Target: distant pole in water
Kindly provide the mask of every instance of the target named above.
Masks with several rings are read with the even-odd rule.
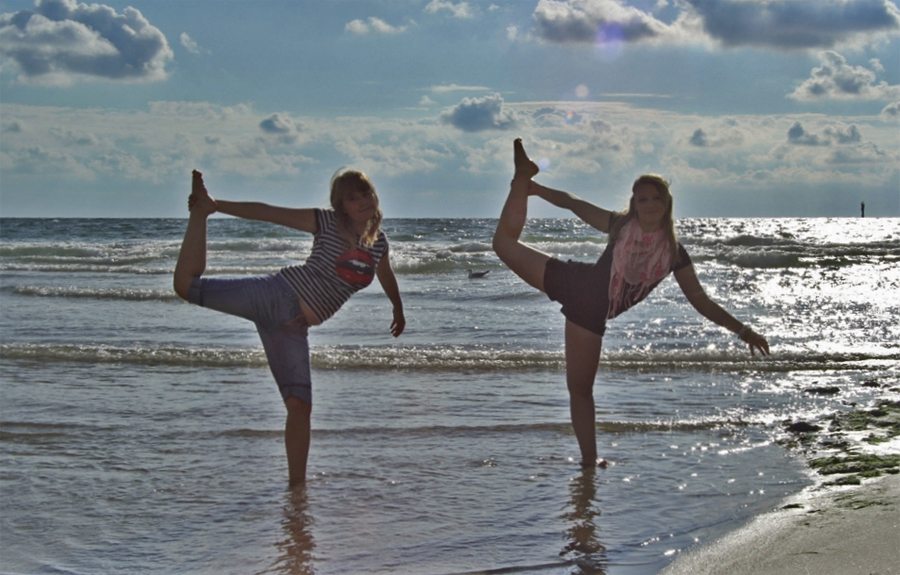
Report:
[[[865,218],[865,202],[861,202],[861,217]]]

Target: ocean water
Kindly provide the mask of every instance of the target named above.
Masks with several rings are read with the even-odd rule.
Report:
[[[582,472],[570,424],[563,366],[563,318],[555,305],[509,272],[489,249],[495,220],[460,219],[385,220],[406,311],[407,331],[396,341],[389,335],[390,305],[377,283],[355,296],[333,319],[311,330],[314,384],[313,434],[306,488],[289,491],[282,438],[284,409],[251,323],[185,304],[171,291],[171,274],[186,222],[178,219],[1,219],[0,232],[0,568],[3,573],[141,574],[461,574],[466,573],[653,574],[690,546],[717,537],[814,482],[801,456],[779,445],[786,421],[809,421],[896,395],[900,368],[900,219],[683,219],[677,230],[712,298],[768,337],[774,354],[754,359],[734,336],[703,319],[687,304],[673,279],[666,279],[647,300],[610,323],[595,388],[599,453],[614,463],[608,469]],[[310,236],[264,224],[213,218],[210,226],[208,275],[266,274],[306,257]],[[530,220],[525,239],[552,255],[586,261],[598,258],[606,238],[572,219]],[[468,269],[491,270],[483,280],[468,280]],[[827,386],[837,393],[812,393]]]

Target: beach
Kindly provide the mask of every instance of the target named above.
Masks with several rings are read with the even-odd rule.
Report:
[[[863,410],[832,419],[823,436],[805,438],[814,450],[839,444],[838,453],[811,459],[811,466],[829,478],[786,500],[779,508],[754,518],[746,525],[714,541],[688,550],[662,571],[660,575],[792,575],[798,573],[816,573],[826,575],[886,575],[900,573],[900,429],[900,403],[885,404],[873,410]],[[856,425],[849,431],[844,424],[852,420]]]
[[[391,304],[377,284],[358,292],[332,319],[310,330],[313,389],[312,438],[306,487],[289,491],[283,441],[284,409],[253,324],[179,301],[170,278],[186,222],[182,219],[2,219],[0,235],[0,571],[12,574],[346,574],[437,575],[491,573],[566,575],[653,575],[743,534],[749,524],[775,525],[754,532],[786,544],[803,531],[776,527],[809,518],[809,534],[824,533],[858,517],[879,519],[896,507],[850,505],[857,498],[895,494],[899,452],[894,406],[900,399],[900,239],[897,219],[682,219],[676,225],[702,284],[713,299],[769,338],[773,355],[752,357],[741,341],[698,315],[669,277],[644,302],[609,323],[595,385],[598,451],[611,465],[584,473],[570,422],[560,307],[521,281],[497,259],[489,243],[496,219],[387,219],[384,223],[407,317],[407,330],[398,340],[390,336]],[[258,223],[212,217],[208,275],[231,276],[271,273],[309,254],[310,235]],[[524,237],[539,249],[565,259],[595,262],[606,246],[606,237],[572,219],[530,219]],[[867,553],[879,553],[878,532],[865,537]],[[743,562],[744,547],[715,552]],[[837,554],[835,544],[804,540]],[[490,272],[470,280],[466,269]]]
[[[900,476],[894,475],[868,481],[862,485],[807,494],[796,498],[784,508],[756,517],[747,525],[705,546],[686,552],[661,571],[661,575],[792,575],[800,573],[814,573],[822,575],[886,575],[900,573]]]

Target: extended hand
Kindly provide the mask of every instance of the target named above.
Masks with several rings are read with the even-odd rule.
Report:
[[[394,317],[392,322],[390,328],[391,333],[395,338],[400,336],[403,332],[405,328],[406,323],[404,315],[402,310],[398,310],[394,309]]]
[[[751,353],[754,357],[757,349],[758,349],[761,355],[765,356],[770,354],[769,345],[765,337],[757,333],[749,328],[742,338],[743,341],[749,345]]]

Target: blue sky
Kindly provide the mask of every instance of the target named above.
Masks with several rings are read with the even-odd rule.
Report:
[[[673,182],[677,216],[857,216],[863,200],[868,216],[900,216],[900,8],[892,0],[365,0],[184,0],[105,0],[88,4],[72,0],[0,1],[0,214],[7,216],[68,217],[184,217],[191,169],[201,169],[214,196],[294,206],[325,206],[329,177],[342,165],[366,170],[378,187],[386,217],[497,217],[512,173],[512,139],[520,136],[542,168],[539,180],[614,210],[625,206],[632,181],[642,172],[660,173]],[[563,212],[532,202],[534,216],[561,216]]]

